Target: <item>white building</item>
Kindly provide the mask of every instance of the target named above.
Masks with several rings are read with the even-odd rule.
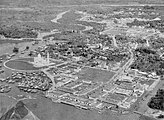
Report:
[[[36,57],[34,57],[34,63],[33,61],[34,66],[40,67],[43,66],[49,65],[50,63],[49,53],[47,53],[47,57],[45,58],[42,57],[41,54],[37,54],[39,55]]]

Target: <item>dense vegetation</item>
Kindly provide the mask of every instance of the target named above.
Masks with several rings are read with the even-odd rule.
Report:
[[[13,53],[18,53],[19,52],[19,48],[15,47],[14,46]]]
[[[150,38],[149,42],[152,48],[157,49],[158,49],[162,47],[164,47],[164,38],[156,37],[158,38],[151,37],[153,38]]]
[[[119,41],[120,46],[122,44],[123,45],[128,43],[129,41],[128,37],[123,35],[115,35],[115,38],[118,43]]]
[[[131,23],[127,23],[127,24],[129,27],[136,26],[145,26],[146,28],[150,28],[157,29],[161,32],[164,32],[164,26],[163,28],[164,24],[164,21],[162,20],[146,21],[140,21],[136,19]]]
[[[164,90],[163,89],[159,89],[154,97],[152,97],[149,103],[148,104],[148,105],[150,108],[164,111]]]
[[[131,66],[132,69],[137,69],[143,72],[149,72],[147,73],[151,72],[150,73],[154,72],[158,75],[164,75],[164,62],[156,52],[152,50],[144,48],[139,48],[135,50],[135,61]]]
[[[7,38],[36,38],[38,34],[30,29],[22,29],[15,26],[5,26],[1,25],[0,28],[0,35],[2,35],[6,37]]]

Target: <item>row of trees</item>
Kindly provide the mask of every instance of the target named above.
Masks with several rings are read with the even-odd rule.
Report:
[[[19,52],[19,48],[18,47],[14,47],[13,52],[14,53],[18,53]],[[29,50],[29,45],[28,47],[27,45],[25,50]]]

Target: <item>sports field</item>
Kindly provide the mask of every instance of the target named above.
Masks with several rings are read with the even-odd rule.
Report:
[[[111,71],[102,70],[98,69],[91,68],[85,67],[87,68],[82,69],[82,71],[80,71],[79,76],[80,79],[88,81],[99,82],[106,82],[110,80],[114,75],[115,73]]]
[[[28,62],[29,58],[25,59],[24,57],[24,59],[20,59],[10,60],[4,63],[4,66],[8,68],[8,69],[15,70],[24,70],[22,71],[27,70],[38,70],[41,68],[34,67],[33,64],[32,64]]]

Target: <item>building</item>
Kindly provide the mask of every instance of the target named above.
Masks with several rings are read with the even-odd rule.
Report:
[[[45,58],[40,55],[42,54],[38,54],[38,56],[36,57],[34,57],[34,63],[33,61],[34,66],[39,67],[46,66],[50,64],[49,52],[48,54],[47,52],[47,57]]]
[[[82,60],[82,57],[80,56],[74,56],[72,57],[74,61],[78,61]]]
[[[122,89],[117,87],[115,90],[115,93],[121,94],[129,96],[131,96],[133,92],[132,90]]]

